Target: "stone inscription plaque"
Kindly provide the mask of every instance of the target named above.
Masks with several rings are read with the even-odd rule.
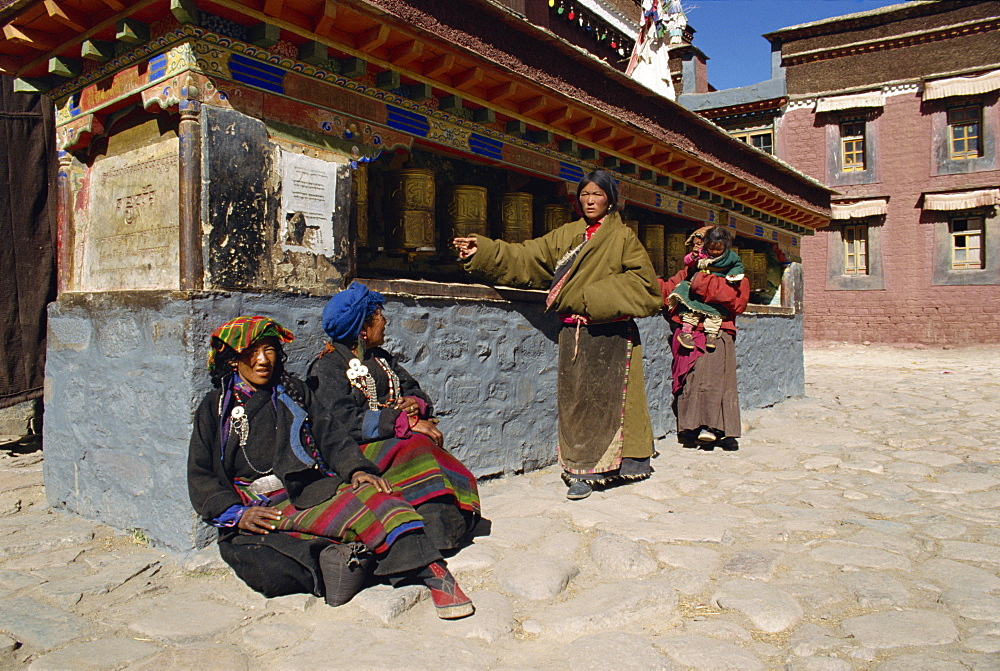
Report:
[[[335,256],[335,243],[333,231],[333,217],[336,206],[337,169],[340,164],[283,150],[281,154],[282,176],[282,219],[279,233],[283,250]]]
[[[77,223],[77,242],[83,249],[78,275],[78,290],[90,291],[132,289],[179,289],[179,195],[178,140],[173,138],[116,156],[100,159],[92,166],[89,182],[89,207],[83,220]]]

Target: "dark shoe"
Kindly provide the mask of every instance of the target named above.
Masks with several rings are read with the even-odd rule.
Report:
[[[705,344],[706,351],[711,351],[715,350],[717,346],[718,334],[706,334],[706,346]]]
[[[723,451],[736,451],[739,449],[739,445],[737,439],[733,437],[726,437],[719,440],[719,445]]]
[[[328,605],[336,607],[347,603],[361,590],[371,564],[371,555],[362,543],[335,543],[323,549],[319,556],[319,565],[325,588],[325,600]]]
[[[678,334],[678,342],[681,347],[687,349],[695,349],[695,344],[692,333],[683,331]]]
[[[578,480],[572,482],[570,485],[566,495],[567,499],[574,500],[580,500],[589,497],[593,491],[593,489],[591,485],[583,481]]]
[[[439,618],[444,619],[458,619],[472,615],[476,611],[472,602],[463,592],[446,566],[441,562],[434,562],[427,567],[432,577],[425,578],[424,582],[430,589],[432,598]]]

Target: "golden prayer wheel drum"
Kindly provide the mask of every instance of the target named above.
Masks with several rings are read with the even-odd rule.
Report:
[[[478,234],[489,237],[487,206],[487,191],[485,187],[466,185],[453,186],[447,208],[447,214],[453,236],[466,237]]]
[[[754,252],[753,262],[752,271],[753,269],[752,289],[760,291],[768,289],[767,280],[767,255],[763,252]]]
[[[558,228],[569,221],[570,213],[570,209],[568,205],[564,204],[547,204],[544,208],[543,229],[542,234],[550,232]]]
[[[408,168],[387,173],[387,192],[389,196],[390,219],[387,232],[388,246],[395,249],[430,251],[435,250],[435,227],[434,217],[435,197],[434,174],[431,169]]]
[[[504,195],[501,204],[501,238],[505,241],[513,243],[524,242],[532,237],[533,218],[532,213],[532,206],[533,198],[531,194],[520,192],[512,192]]]
[[[664,261],[665,257],[664,244],[665,229],[663,224],[659,223],[648,223],[643,227],[641,239],[651,259],[657,275],[662,277],[664,273]]]
[[[754,252],[750,249],[736,249],[737,252],[745,269],[745,275],[751,286],[751,290],[755,288],[753,279],[754,267]]]
[[[639,222],[636,220],[623,220],[622,224],[623,223],[635,233],[638,238],[640,234]]]
[[[683,268],[683,259],[687,252],[686,247],[686,235],[683,233],[672,232],[665,234],[665,277],[671,277]]]
[[[355,177],[353,184],[354,198],[356,205],[356,220],[357,240],[359,248],[367,248],[369,244],[369,215],[368,164],[359,164],[358,168],[354,171]]]

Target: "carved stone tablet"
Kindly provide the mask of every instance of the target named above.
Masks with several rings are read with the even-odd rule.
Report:
[[[89,183],[89,206],[84,217],[77,219],[77,243],[81,248],[77,289],[87,291],[130,289],[179,289],[179,194],[178,139],[172,138],[115,156],[98,159],[91,168]]]

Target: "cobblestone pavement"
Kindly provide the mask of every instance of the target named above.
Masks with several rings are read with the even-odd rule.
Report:
[[[664,669],[921,670],[1000,669],[1000,385],[1000,351],[994,349],[922,350],[838,346],[807,349],[807,397],[746,414],[741,450],[733,452],[690,450],[662,440],[652,480],[567,502],[555,468],[482,484],[483,504],[493,530],[450,559],[452,568],[479,608],[476,616],[457,622],[438,621],[424,588],[371,587],[339,609],[304,595],[265,600],[241,584],[210,550],[181,559],[143,545],[141,539],[45,507],[41,478],[41,454],[5,455],[0,463],[0,637],[0,663],[8,668],[57,669],[299,669],[303,668],[512,669]]]

